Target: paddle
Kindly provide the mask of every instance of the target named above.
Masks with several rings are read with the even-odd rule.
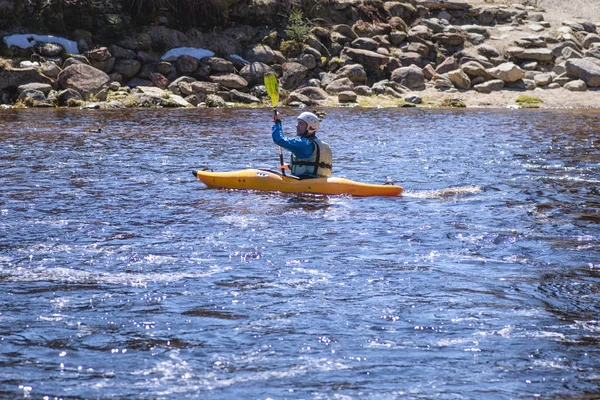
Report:
[[[267,92],[269,97],[270,97],[273,108],[274,116],[274,121],[277,120],[277,105],[279,98],[278,83],[277,79],[275,75],[270,73],[264,74],[264,81]],[[283,166],[284,165],[283,160],[282,150],[280,146],[278,146],[280,163],[281,167],[280,168],[283,176],[286,176],[285,170]]]

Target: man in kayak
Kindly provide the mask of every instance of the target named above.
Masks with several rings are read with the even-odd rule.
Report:
[[[277,117],[272,128],[272,137],[274,142],[278,145],[292,152],[290,166],[284,165],[283,168],[290,169],[292,174],[301,178],[331,177],[332,164],[332,153],[329,145],[316,137],[316,133],[319,128],[319,119],[315,114],[308,112],[302,112],[297,118],[296,133],[298,137],[291,138],[284,135],[281,120]]]

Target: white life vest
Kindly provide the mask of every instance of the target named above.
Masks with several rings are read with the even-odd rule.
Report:
[[[332,154],[330,146],[326,143],[315,137],[309,137],[308,139],[314,144],[314,148],[313,152],[309,158],[303,159],[299,158],[292,154],[291,159],[290,166],[292,174],[298,176],[329,177],[331,176],[332,164]]]

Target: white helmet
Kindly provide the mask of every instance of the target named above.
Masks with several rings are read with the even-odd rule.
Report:
[[[310,112],[302,112],[296,119],[301,120],[307,124],[307,133],[310,134],[314,134],[319,128],[319,121],[318,117],[314,114]]]

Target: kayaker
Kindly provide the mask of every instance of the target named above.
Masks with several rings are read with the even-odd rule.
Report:
[[[316,133],[319,128],[319,120],[317,116],[310,112],[302,112],[297,118],[296,133],[298,137],[286,137],[283,132],[281,120],[275,114],[274,124],[272,128],[272,137],[274,142],[278,145],[292,153],[290,165],[285,165],[281,167],[290,170],[293,175],[303,178],[330,177],[332,166],[332,154],[330,146],[316,137]]]

